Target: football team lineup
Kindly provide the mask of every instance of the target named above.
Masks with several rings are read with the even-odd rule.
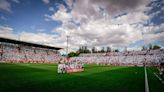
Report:
[[[97,92],[128,92],[163,92],[164,88],[164,84],[159,80],[157,76],[159,76],[158,69],[155,67],[149,67],[145,68],[143,67],[125,66],[97,65],[93,64],[89,65],[84,65],[84,72],[58,74],[57,71],[57,65],[55,64],[23,64],[17,63],[13,64],[7,63],[0,63],[0,74],[1,72],[0,81],[0,92],[12,92],[10,91],[17,92],[32,92],[36,91],[41,92],[49,91],[66,92]],[[157,75],[154,74],[156,73]]]

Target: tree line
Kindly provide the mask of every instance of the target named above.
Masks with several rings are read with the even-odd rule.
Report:
[[[147,46],[142,46],[142,51],[145,50],[154,50],[162,48],[158,45],[154,45],[150,44]]]
[[[90,49],[89,50],[87,46],[82,46],[80,47],[79,48],[76,52],[70,52],[68,55],[68,57],[75,57],[80,55],[80,53],[107,53],[112,51],[110,47],[108,45],[106,48],[104,47],[101,48],[101,50],[99,50],[95,47],[93,47]],[[115,50],[113,51],[115,52],[119,52],[119,50],[117,49]]]
[[[96,47],[92,47],[90,50],[87,46],[83,46],[79,47],[79,49],[75,52],[70,52],[68,55],[68,57],[75,57],[80,55],[80,53],[102,53],[115,52],[119,52],[119,50],[117,49],[112,50],[109,46],[105,47],[102,47],[99,51]],[[142,50],[141,48],[142,52],[144,50],[154,50],[162,48],[158,45],[154,45],[150,44],[147,46],[142,46]],[[125,51],[127,51],[127,48],[125,48]]]
[[[78,51],[80,53],[103,53],[107,52],[105,53],[110,52],[112,51],[110,47],[109,46],[105,47],[102,47],[99,51],[96,47],[92,47],[90,51],[87,46],[81,46]],[[118,52],[120,51],[117,49],[113,51]]]

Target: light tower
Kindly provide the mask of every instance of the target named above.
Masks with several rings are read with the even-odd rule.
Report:
[[[68,44],[69,40],[68,40],[70,36],[67,35],[66,37],[67,39],[67,45],[66,52],[68,58]]]

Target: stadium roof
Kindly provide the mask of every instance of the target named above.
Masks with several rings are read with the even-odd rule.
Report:
[[[52,49],[59,50],[64,48],[50,46],[44,45],[33,43],[21,41],[13,39],[6,38],[0,37],[0,42],[5,42],[17,44],[21,44],[29,46],[39,47],[43,48]]]

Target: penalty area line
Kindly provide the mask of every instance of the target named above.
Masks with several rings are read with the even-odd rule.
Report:
[[[154,74],[164,85],[164,81],[155,73]]]

